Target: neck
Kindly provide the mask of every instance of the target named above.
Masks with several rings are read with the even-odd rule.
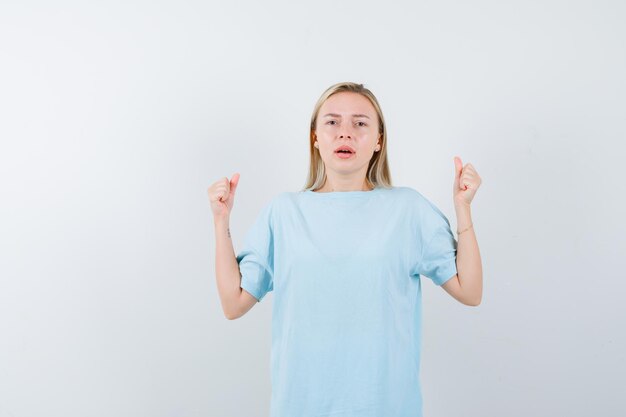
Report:
[[[366,181],[363,182],[360,187],[356,187],[351,184],[345,184],[329,183],[328,178],[320,189],[314,191],[319,192],[334,192],[339,191],[343,192],[348,191],[370,191],[374,189],[374,186],[370,184]]]

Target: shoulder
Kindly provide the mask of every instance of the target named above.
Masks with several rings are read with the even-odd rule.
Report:
[[[394,187],[393,192],[400,198],[404,198],[410,203],[416,204],[420,206],[432,204],[423,194],[411,187],[405,186],[400,186],[398,187]]]
[[[399,188],[403,188],[403,192],[410,201],[414,206],[418,213],[422,217],[427,216],[444,217],[446,216],[439,207],[432,201],[422,193],[410,187],[397,187]]]
[[[280,192],[273,195],[266,199],[262,206],[261,211],[270,218],[274,218],[280,216],[281,211],[283,211],[289,207],[292,203],[296,197],[297,193],[293,192]]]
[[[388,190],[393,194],[397,196],[406,198],[411,199],[415,199],[422,195],[419,192],[412,188],[407,186],[395,186]]]
[[[257,216],[257,222],[273,225],[274,220],[277,216],[277,211],[280,205],[280,202],[284,197],[281,195],[285,193],[280,193],[264,198],[261,204]]]
[[[281,204],[287,199],[289,198],[289,194],[292,194],[289,192],[280,192],[267,197],[266,197],[262,205],[262,207],[266,209],[273,208]]]
[[[283,207],[291,202],[296,198],[296,192],[284,191],[285,192],[280,192],[272,196],[268,204],[275,209],[280,209],[278,208]]]

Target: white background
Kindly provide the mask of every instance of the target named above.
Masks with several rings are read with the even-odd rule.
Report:
[[[259,209],[277,193],[302,189],[308,168],[308,125],[315,101],[329,85],[342,81],[362,82],[379,98],[389,129],[389,159],[394,185],[414,187],[437,205],[456,227],[452,198],[455,154],[474,166],[483,180],[471,208],[483,263],[484,293],[480,307],[463,306],[427,279],[424,283],[424,339],[421,377],[426,417],[622,416],[626,382],[624,236],[626,103],[626,5],[621,1],[558,1],[280,2],[135,1],[43,2],[4,0],[0,8],[0,417],[73,416],[268,416],[272,292],[239,321],[224,319],[215,282],[213,223],[206,190],[216,179],[242,174],[230,224],[236,251]]]

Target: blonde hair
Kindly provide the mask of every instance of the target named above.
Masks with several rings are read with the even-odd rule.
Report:
[[[310,125],[310,163],[308,177],[304,188],[313,190],[319,188],[323,185],[326,178],[325,166],[318,149],[314,146],[316,123],[319,111],[324,102],[331,96],[337,93],[344,92],[351,92],[360,94],[365,97],[370,101],[377,113],[378,117],[379,134],[381,135],[381,148],[378,152],[374,152],[369,164],[366,176],[366,180],[369,186],[379,186],[388,188],[392,187],[392,183],[389,168],[387,157],[387,136],[385,123],[381,108],[374,94],[362,84],[350,82],[340,82],[329,87],[320,97],[314,107]]]

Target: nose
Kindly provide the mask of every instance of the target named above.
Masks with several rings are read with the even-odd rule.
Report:
[[[339,133],[340,133],[339,137],[342,138],[351,138],[350,132],[349,129],[350,129],[349,127],[345,127],[345,124],[340,131]]]

